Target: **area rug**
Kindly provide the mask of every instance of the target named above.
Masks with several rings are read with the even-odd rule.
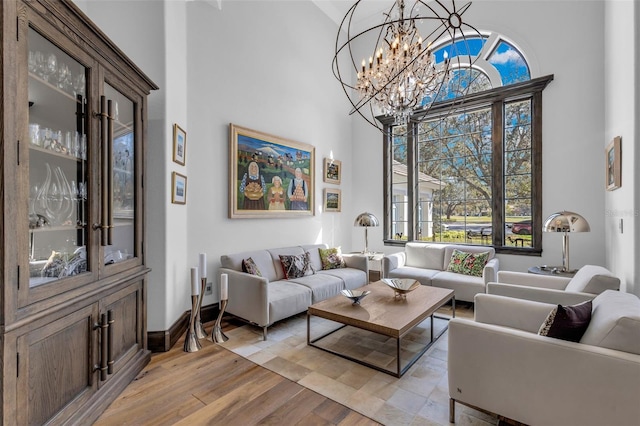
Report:
[[[447,331],[443,334],[400,379],[390,375],[337,356],[306,344],[307,322],[305,313],[269,326],[268,340],[263,341],[261,328],[245,325],[226,332],[229,340],[221,345],[235,353],[352,409],[384,425],[449,425],[447,367]],[[395,341],[368,332],[347,327],[321,341],[325,345],[343,350],[348,349],[359,357],[388,368],[394,368]],[[456,423],[460,425],[496,425],[496,419],[457,403],[456,410]],[[427,320],[418,326],[402,347],[403,358],[411,353],[425,337],[430,335],[430,321]],[[312,316],[312,339],[339,327],[337,323]],[[447,319],[436,319],[434,323],[435,335],[447,326]]]

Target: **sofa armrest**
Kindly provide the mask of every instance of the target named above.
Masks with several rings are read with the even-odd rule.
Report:
[[[513,328],[533,333],[537,333],[549,314],[556,305],[512,298],[508,297],[485,294],[480,293],[476,295],[474,300],[475,304],[474,311],[475,321],[490,324]]]
[[[268,287],[269,281],[266,277],[262,277],[226,268],[220,268],[219,272],[228,274],[228,303],[226,311],[232,314],[254,323],[260,326],[266,326],[270,324],[269,315],[269,308]]]
[[[448,354],[448,371],[449,393],[451,398],[527,424],[597,425],[610,424],[626,425],[637,424],[640,414],[638,399],[640,392],[640,355],[634,354],[546,337],[531,333],[456,318],[449,321]]]
[[[565,277],[534,274],[528,273],[508,271],[499,271],[497,274],[497,278],[496,282],[514,284],[525,286],[556,289],[559,290],[564,290],[571,279],[572,278]]]
[[[497,280],[497,275],[499,271],[499,259],[495,257],[490,259],[487,263],[483,269],[483,280],[485,285],[490,282],[493,282]]]
[[[369,265],[368,267],[369,260],[367,256],[360,254],[343,254],[343,258],[347,266],[347,267],[361,270],[365,272],[368,278]]]
[[[593,294],[580,292],[572,292],[561,290],[518,285],[503,283],[487,283],[487,294],[491,294],[534,301],[546,303],[566,305],[575,305],[592,299],[597,295]]]
[[[392,254],[384,255],[382,263],[383,265],[383,276],[387,277],[389,276],[389,272],[394,270],[405,265],[406,261],[406,256],[405,252],[398,252]]]

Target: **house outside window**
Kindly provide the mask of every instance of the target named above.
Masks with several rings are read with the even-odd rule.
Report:
[[[450,89],[465,84],[468,90],[460,107],[457,91],[444,88],[427,112],[416,111],[407,125],[396,125],[390,117],[377,117],[385,126],[385,244],[400,245],[408,241],[426,241],[451,243],[493,245],[498,252],[537,254],[541,252],[542,230],[541,202],[542,92],[553,75],[532,79],[524,56],[514,44],[499,34],[489,34],[465,42],[449,42],[434,49],[436,62],[444,60],[444,52],[477,56],[472,69],[454,70],[450,78]]]

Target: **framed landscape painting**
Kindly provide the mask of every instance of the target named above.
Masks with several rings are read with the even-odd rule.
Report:
[[[606,149],[606,153],[605,157],[606,163],[606,168],[605,172],[606,176],[606,189],[610,191],[619,188],[621,185],[621,137],[615,137],[612,142],[610,142]]]
[[[187,177],[176,172],[172,172],[172,203],[177,204],[186,204]]]
[[[329,158],[325,158],[323,166],[323,181],[329,183],[340,184],[342,171],[341,161]]]
[[[173,129],[173,161],[181,165],[185,165],[186,159],[186,132],[178,124],[174,124]]]
[[[329,212],[341,212],[341,190],[337,189],[329,188],[324,188],[324,211]]]
[[[229,218],[258,218],[307,216],[314,215],[315,148],[311,145],[290,140],[230,124],[230,139],[229,148],[230,152],[229,189]]]

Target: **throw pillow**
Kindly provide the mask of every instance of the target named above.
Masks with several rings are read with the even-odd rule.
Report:
[[[262,275],[254,261],[250,256],[249,258],[245,259],[242,260],[242,268],[243,272],[244,272],[261,277]]]
[[[310,262],[310,256],[308,252],[303,253],[305,254],[297,255],[279,255],[279,256],[285,277],[285,279],[297,278],[305,276],[311,269]]]
[[[592,311],[592,301],[590,300],[580,304],[571,306],[565,306],[559,305],[551,311],[547,318],[541,327],[538,334],[542,336],[551,337],[574,342],[579,342],[590,323]]]
[[[335,248],[329,248],[327,249],[319,248],[319,253],[321,260],[323,270],[335,269],[340,268],[346,268],[346,263],[342,255],[340,246]]]
[[[482,277],[483,270],[489,258],[489,252],[473,253],[469,253],[454,249],[448,266],[447,271],[473,276]]]

